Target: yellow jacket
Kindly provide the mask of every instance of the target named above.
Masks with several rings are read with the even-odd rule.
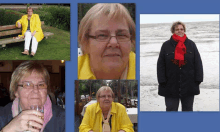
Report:
[[[79,128],[79,132],[87,132],[91,130],[92,130],[95,132],[102,132],[102,111],[98,102],[93,104],[92,104],[87,107],[85,112],[84,117],[81,124]],[[116,103],[112,102],[111,112],[110,112],[112,116],[111,119],[111,132],[118,132],[119,130],[123,130],[127,132],[134,132],[132,123],[126,112],[126,110],[124,106],[119,103]]]
[[[32,34],[35,30],[36,32],[36,34],[34,36],[39,43],[44,37],[44,36],[41,26],[41,22],[38,14],[32,14],[30,21],[30,30]],[[25,33],[27,29],[28,25],[28,15],[23,15],[21,19],[19,19],[16,23],[16,27],[18,22],[22,25],[22,35],[18,35],[20,36],[24,36]]]
[[[81,56],[78,56],[78,79],[82,80],[85,79],[96,79],[95,75],[92,73],[90,65],[90,61],[89,56],[88,54],[85,54]],[[132,80],[136,79],[135,76],[135,72],[136,74],[135,69],[136,64],[135,61],[135,53],[131,51],[129,55],[129,64],[128,68],[127,79],[132,79]]]

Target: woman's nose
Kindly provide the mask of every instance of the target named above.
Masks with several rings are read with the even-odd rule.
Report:
[[[34,85],[33,88],[34,93],[35,92],[39,92],[39,90],[38,85]]]
[[[110,36],[109,41],[107,44],[107,47],[118,48],[119,48],[119,44],[117,40],[116,36]]]

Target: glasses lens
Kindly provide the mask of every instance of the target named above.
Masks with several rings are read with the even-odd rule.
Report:
[[[107,42],[112,38],[110,37],[114,37],[115,36],[110,36],[110,35],[109,31],[98,31],[100,32],[96,32],[95,35],[95,39],[100,42]],[[116,33],[116,38],[118,42],[125,42],[129,41],[131,36],[129,32],[127,30],[125,31],[120,31]]]
[[[118,38],[116,39],[120,42],[125,42],[129,40],[130,40],[130,34],[131,33],[127,32],[123,31],[125,32],[119,32],[116,37]]]
[[[33,84],[29,82],[24,82],[23,85],[23,87],[29,89],[33,88]]]
[[[102,42],[107,41],[108,41],[109,37],[109,34],[106,32],[97,32],[96,35],[96,39],[99,41],[104,41]]]
[[[47,87],[46,83],[39,83],[38,86],[39,89],[43,89],[47,88]]]
[[[106,95],[103,95],[99,97],[102,98],[106,98],[109,97],[107,98],[112,98],[112,96],[111,95],[107,95],[107,97]]]
[[[185,29],[175,29],[175,31],[183,31]]]

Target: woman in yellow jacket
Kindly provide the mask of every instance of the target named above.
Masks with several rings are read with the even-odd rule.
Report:
[[[135,24],[128,11],[122,4],[116,3],[98,3],[91,8],[86,14],[80,22],[79,28],[78,39],[83,55],[78,57],[78,79],[131,79],[136,79],[135,74],[135,55],[134,51],[135,43]]]
[[[125,107],[119,103],[116,103],[112,102],[114,97],[114,94],[111,88],[107,86],[103,86],[97,91],[96,96],[96,98],[98,102],[90,105],[86,108],[86,113],[85,111],[84,117],[80,126],[79,129],[80,132],[134,132],[133,128],[133,124],[131,123],[130,119],[127,114],[126,111]]]
[[[27,10],[28,14],[27,15],[23,15],[21,19],[16,22],[16,26],[19,28],[23,27],[22,28],[22,35],[19,35],[19,37],[23,37],[25,40],[24,48],[24,52],[22,52],[22,54],[29,55],[29,52],[30,42],[32,38],[31,56],[34,56],[37,50],[38,44],[44,37],[44,35],[41,26],[41,22],[38,14],[33,14],[33,9],[30,7],[28,7]]]

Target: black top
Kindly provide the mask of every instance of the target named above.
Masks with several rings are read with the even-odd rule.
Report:
[[[30,20],[28,20],[28,25],[27,30],[30,30]]]
[[[161,48],[157,64],[157,74],[159,85],[159,90],[158,94],[162,96],[169,97],[182,97],[194,95],[198,95],[200,92],[199,88],[199,84],[203,81],[203,67],[200,55],[195,43],[191,40],[187,38],[186,39],[184,43],[186,47],[186,54],[184,55],[184,59],[186,63],[186,64],[181,67],[173,63],[174,55],[175,48],[177,44],[177,42],[172,39],[172,36],[168,41],[164,42]]]

